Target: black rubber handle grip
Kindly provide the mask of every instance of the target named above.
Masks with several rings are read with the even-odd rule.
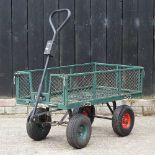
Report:
[[[66,24],[69,19],[71,15],[71,11],[68,9],[58,9],[60,10],[56,10],[50,13],[49,20],[49,22],[54,33],[55,34],[62,29],[62,27]],[[52,21],[52,17],[57,13],[59,13],[60,12],[67,12],[67,15],[65,19],[62,23],[58,28],[55,28],[55,27]]]

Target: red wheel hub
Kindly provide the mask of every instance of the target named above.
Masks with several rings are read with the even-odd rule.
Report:
[[[86,116],[89,116],[91,112],[91,108],[89,107],[85,107],[83,108],[81,113]]]
[[[131,117],[129,113],[125,113],[122,118],[122,123],[121,121],[122,126],[124,129],[128,129],[130,127],[131,123]]]

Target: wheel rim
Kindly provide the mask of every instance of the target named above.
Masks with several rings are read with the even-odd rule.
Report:
[[[87,107],[85,107],[82,111],[81,113],[86,116],[90,116],[91,110],[91,108]]]
[[[129,113],[125,113],[122,118],[122,123],[121,121],[122,126],[124,129],[128,129],[130,127],[131,123],[131,117]]]
[[[86,138],[87,132],[88,129],[86,125],[80,125],[78,131],[78,137],[83,140],[84,139]]]

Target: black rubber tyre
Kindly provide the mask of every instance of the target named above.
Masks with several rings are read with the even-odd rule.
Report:
[[[122,106],[118,106],[115,110],[112,118],[112,125],[114,132],[118,135],[122,137],[127,136],[129,135],[133,128],[134,124],[134,113],[132,109],[130,109],[132,108],[126,105],[120,105]]]
[[[75,148],[80,149],[85,147],[88,143],[90,139],[91,135],[92,128],[91,127],[91,123],[89,118],[81,114],[77,114],[72,117],[71,118],[68,124],[66,131],[67,140],[70,145]]]
[[[49,123],[45,124],[44,122],[51,122],[51,116],[50,116],[46,114],[39,116],[39,123],[34,122],[31,120],[30,119],[30,118],[32,114],[32,110],[27,119],[26,127],[27,131],[27,132],[30,138],[31,138],[37,141],[44,139],[48,134],[51,128],[51,125]],[[43,108],[39,108],[36,110],[36,114],[43,113],[41,112],[46,112],[47,110]]]
[[[78,114],[82,114],[86,116],[90,119],[91,125],[94,121],[95,116],[94,118],[95,114],[95,109],[94,105],[90,105],[92,106],[86,106],[78,108],[73,109],[73,115]]]

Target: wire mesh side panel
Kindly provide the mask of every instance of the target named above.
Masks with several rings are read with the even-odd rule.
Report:
[[[105,98],[109,97],[116,96],[118,95],[117,80],[117,75],[116,71],[112,71],[114,72],[109,72],[97,73],[96,76],[96,98]]]
[[[57,76],[51,76],[50,79],[50,102],[53,104],[64,103],[63,92],[63,78],[61,78]]]
[[[19,98],[23,99],[27,99],[30,98],[30,94],[31,96],[30,91],[30,80],[29,82],[30,78],[29,80],[29,74],[20,74],[19,78],[18,76],[19,80]]]
[[[35,71],[31,72],[32,78],[32,82],[33,92],[37,92],[38,90],[38,89],[41,79],[43,72],[43,70],[39,71]],[[44,86],[43,84],[42,91],[44,91]]]
[[[39,85],[42,77],[43,71],[44,70],[38,70],[40,71],[35,71],[31,72],[32,76],[32,80],[33,92],[37,92],[38,90]],[[57,69],[48,69],[44,79],[42,88],[42,92],[47,92],[48,90],[49,81],[50,77],[50,74],[60,74],[61,69],[59,68],[55,68]],[[63,70],[62,68],[62,74],[64,74],[66,70],[65,69]]]
[[[93,85],[93,74],[86,74],[88,75],[83,74],[81,75],[73,75],[68,77],[68,103],[73,103],[83,101],[81,102],[85,102],[91,99],[92,99],[93,95],[92,89]]]
[[[141,74],[139,70],[123,70],[125,71],[121,71],[121,80],[122,86],[121,84],[121,89],[123,93],[124,94],[138,91],[142,89],[141,86],[141,81],[142,83],[141,78]]]

